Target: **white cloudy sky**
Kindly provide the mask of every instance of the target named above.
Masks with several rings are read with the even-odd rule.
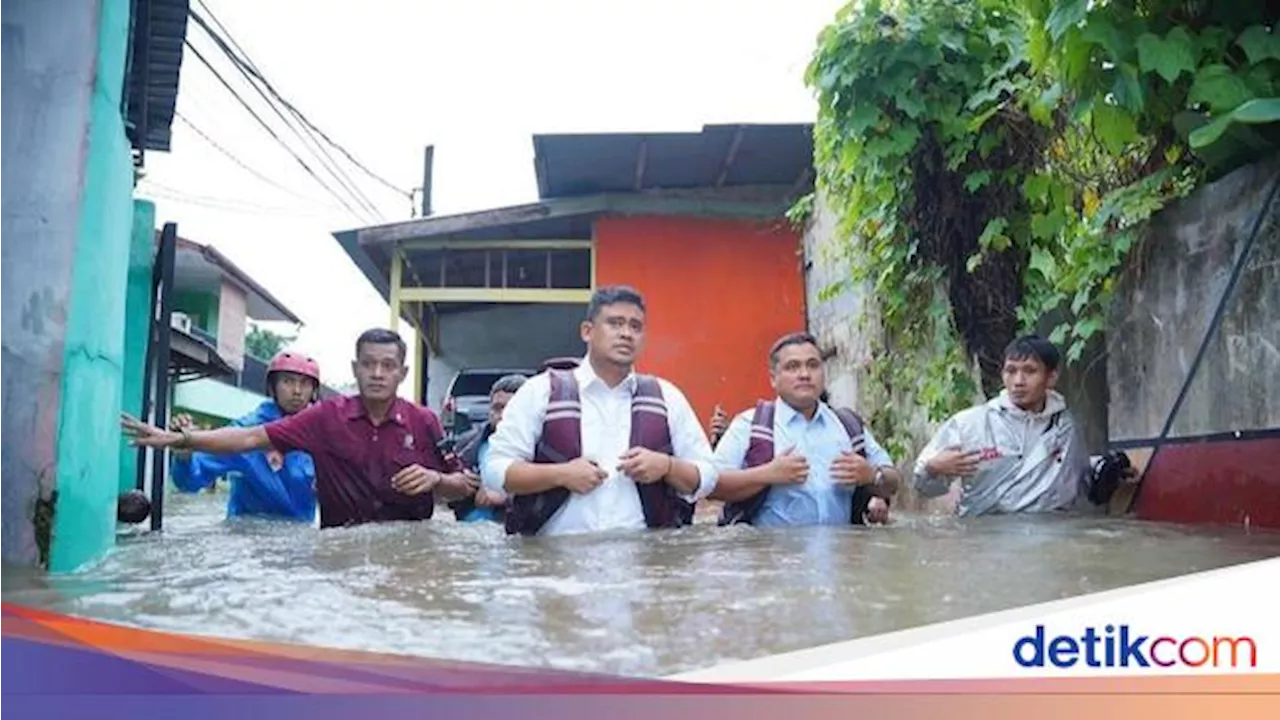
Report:
[[[843,3],[839,0],[648,0],[639,3],[598,0],[203,0],[275,88],[314,122],[376,172],[403,189],[421,185],[423,146],[435,144],[434,211],[443,214],[535,200],[531,134],[548,132],[696,130],[706,123],[812,121],[816,105],[801,79],[818,33]],[[388,322],[388,308],[331,237],[332,231],[371,224],[346,211],[258,124],[189,50],[184,58],[178,108],[171,153],[150,153],[139,194],[157,200],[158,222],[177,221],[182,236],[217,247],[297,313],[306,323],[295,346],[316,356],[332,385],[350,380],[351,343],[361,330]],[[304,150],[193,21],[187,37],[289,145],[334,186],[314,155]],[[409,202],[357,171],[348,171],[389,222],[409,218]],[[192,126],[272,183],[261,181],[209,144]]]

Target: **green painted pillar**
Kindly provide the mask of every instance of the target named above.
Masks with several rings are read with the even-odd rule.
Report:
[[[99,15],[97,68],[91,96],[86,165],[68,307],[64,351],[64,369],[57,438],[56,502],[50,553],[50,571],[72,571],[101,557],[114,544],[116,499],[119,486],[121,432],[118,421],[123,379],[126,289],[131,241],[133,166],[121,111],[131,9],[129,0],[102,0]]]
[[[133,204],[133,228],[129,252],[125,311],[124,316],[125,322],[122,409],[136,417],[142,417],[142,402],[144,393],[146,353],[152,312],[152,277],[155,249],[155,204],[147,200],[135,200]],[[135,488],[138,464],[136,449],[122,443],[120,458],[119,493]]]

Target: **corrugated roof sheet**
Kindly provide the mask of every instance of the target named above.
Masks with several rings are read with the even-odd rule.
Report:
[[[614,192],[634,192],[657,189],[682,189],[763,185],[807,185],[811,180],[813,148],[812,124],[740,124],[732,125],[709,125],[695,133],[662,132],[656,133],[547,134],[533,136],[539,196],[544,199]]]
[[[166,152],[170,150],[171,130],[177,98],[189,7],[188,0],[133,0],[130,64],[126,80],[126,109],[127,135],[135,150],[152,150]]]

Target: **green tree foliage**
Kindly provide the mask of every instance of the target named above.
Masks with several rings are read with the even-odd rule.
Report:
[[[1205,181],[1280,147],[1280,43],[1266,3],[1153,0],[854,0],[824,29],[806,78],[820,101],[814,143],[819,187],[839,217],[852,282],[870,287],[880,325],[871,372],[886,393],[905,394],[936,420],[970,403],[977,391],[969,368],[976,362],[987,395],[998,389],[1000,352],[1015,333],[1038,326],[1048,312],[1066,313],[1052,334],[1074,362],[1102,325],[1117,272],[1139,240],[1138,229],[1152,214]],[[892,438],[895,420],[877,417],[877,430]]]
[[[267,361],[297,338],[281,335],[253,324],[246,334],[244,344],[246,353],[263,361]]]

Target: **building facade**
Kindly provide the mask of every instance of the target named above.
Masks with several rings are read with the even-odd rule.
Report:
[[[800,235],[784,218],[795,199],[812,188],[810,125],[732,125],[707,127],[696,133],[541,135],[534,137],[539,202],[460,215],[437,216],[334,234],[353,261],[389,302],[393,327],[405,321],[427,360],[414,370],[413,397],[438,409],[454,373],[467,368],[538,367],[545,358],[585,353],[579,329],[594,288],[628,283],[644,294],[648,305],[647,347],[637,369],[666,377],[684,389],[700,416],[708,417],[717,403],[734,412],[770,395],[765,354],[774,338],[805,327]]]

